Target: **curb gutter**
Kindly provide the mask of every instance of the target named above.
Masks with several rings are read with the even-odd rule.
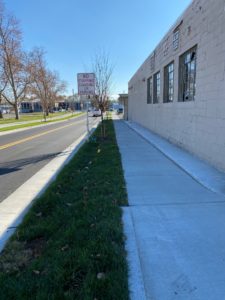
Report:
[[[24,217],[29,210],[32,205],[34,200],[43,194],[48,187],[56,178],[58,174],[66,164],[70,161],[85,142],[88,138],[89,134],[85,133],[72,144],[52,160],[23,184],[20,187],[4,200],[0,204],[0,253],[4,247],[8,240],[15,231],[17,227],[22,221]],[[99,121],[91,128],[91,134],[97,128]]]

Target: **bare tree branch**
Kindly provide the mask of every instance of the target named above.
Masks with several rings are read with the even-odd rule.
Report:
[[[14,107],[17,120],[19,117],[19,105],[25,96],[28,86],[30,83],[30,78],[28,70],[30,62],[29,59],[29,55],[22,50],[21,43],[22,38],[21,33],[17,19],[13,16],[6,14],[4,7],[1,2],[0,9],[0,59],[2,68],[0,76],[3,81],[4,90],[2,90],[1,94],[5,100],[9,102]]]
[[[113,65],[110,63],[109,56],[105,51],[100,51],[94,56],[93,63],[93,71],[95,74],[96,94],[94,103],[101,111],[102,123],[103,125],[103,114],[106,110],[108,106],[109,100],[109,96],[112,83]],[[103,127],[102,132],[103,137],[105,137],[105,128],[102,124]]]
[[[48,114],[50,110],[54,108],[56,100],[60,97],[60,93],[61,93],[65,90],[66,86],[65,82],[61,81],[58,74],[47,69],[46,62],[44,56],[44,51],[39,48],[35,48],[32,53],[32,65],[30,69],[30,74],[32,83],[30,89],[31,97],[35,97],[35,98],[40,100],[43,110],[45,119]]]

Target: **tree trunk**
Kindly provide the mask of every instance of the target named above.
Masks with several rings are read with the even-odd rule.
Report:
[[[106,128],[105,121],[103,121],[104,127],[103,126],[104,133],[103,131],[104,137],[105,139],[106,137]]]
[[[1,109],[0,110],[0,119],[3,119],[3,115]],[[2,96],[0,92],[0,105],[2,101]]]
[[[19,110],[17,104],[14,105],[15,112],[15,116],[16,120],[19,120]]]
[[[0,110],[0,119],[3,119],[3,115],[1,109]],[[2,97],[0,92],[0,105],[2,101]]]
[[[103,122],[103,114],[101,109],[101,136],[103,140],[104,136],[104,134],[103,125],[104,127]]]
[[[105,138],[106,136],[105,124],[103,116],[103,112],[101,109],[101,132],[102,138]]]

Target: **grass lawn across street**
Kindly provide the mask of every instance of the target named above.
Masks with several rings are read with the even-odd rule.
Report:
[[[37,120],[35,121],[36,120],[29,122],[29,121],[26,123],[13,126],[5,127],[1,128],[0,126],[0,132],[10,131],[12,130],[24,128],[36,126],[40,125],[44,125],[50,123],[62,121],[77,117],[83,114],[83,112],[79,112],[81,113],[71,114],[67,114],[63,117],[58,119],[47,119],[47,121],[43,121],[41,122]],[[1,126],[1,122],[0,124]]]
[[[44,118],[43,113],[26,113],[22,114],[21,113],[19,120],[15,119],[15,115],[10,115],[10,117],[7,115],[3,115],[3,118],[0,119],[0,125],[7,124],[9,124],[19,122],[26,122],[37,120],[43,120]],[[56,113],[49,113],[49,116],[46,116],[47,121],[48,120],[51,120],[52,118],[70,114],[72,113],[66,112],[58,112]]]

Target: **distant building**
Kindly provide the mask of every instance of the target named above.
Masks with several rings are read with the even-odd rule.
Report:
[[[56,101],[54,106],[51,110],[57,111],[62,109],[65,110],[85,110],[87,106],[91,103],[93,99],[91,97],[85,96],[79,96],[76,94],[74,95],[68,96]],[[25,100],[20,103],[20,107],[19,109],[20,113],[42,112],[42,108],[41,101],[39,100]]]
[[[69,96],[64,98],[64,99],[56,101],[54,106],[53,109],[55,111],[62,110],[60,109],[67,110],[69,109],[74,110],[81,110],[81,103],[77,96],[76,95],[74,96]],[[31,100],[27,101],[22,101],[20,104],[20,112],[22,113],[41,112],[42,112],[42,108],[41,101],[39,100]]]
[[[217,167],[225,170],[225,43],[225,0],[194,0],[191,4],[133,76],[129,82],[129,97],[128,118],[142,125],[172,142],[184,148]]]
[[[12,112],[13,110],[13,106],[9,104],[6,100],[2,99],[0,106],[0,110],[1,114],[7,114]]]
[[[40,112],[42,111],[42,107],[40,101],[38,100],[33,100],[31,101],[23,101],[20,103],[20,107],[19,109],[21,113],[27,113],[36,112]]]
[[[127,120],[128,120],[128,94],[119,94],[119,96],[118,101],[120,105],[122,105],[124,112],[124,119]]]

